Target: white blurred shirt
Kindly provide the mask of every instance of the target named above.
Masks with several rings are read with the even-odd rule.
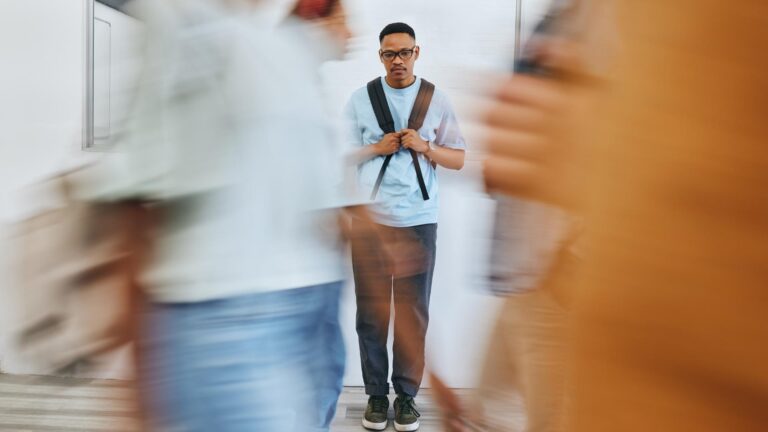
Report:
[[[155,252],[144,279],[154,301],[169,302],[200,301],[256,292],[295,288],[342,280],[345,275],[345,266],[333,208],[344,204],[334,189],[341,180],[342,162],[327,120],[316,71],[325,58],[317,35],[297,22],[275,30],[260,22],[257,15],[218,6],[209,0],[179,2],[147,1],[140,10],[148,26],[146,72],[137,94],[135,114],[128,134],[119,145],[123,150],[81,178],[80,193],[88,199],[108,200],[135,197],[158,201],[166,214],[154,242]]]

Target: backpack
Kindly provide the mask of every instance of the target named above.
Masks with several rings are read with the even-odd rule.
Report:
[[[379,77],[367,83],[367,91],[378,123],[384,134],[395,132],[393,118],[386,99],[382,82]],[[435,86],[423,78],[418,93],[408,121],[408,128],[418,131],[422,126],[434,94]],[[429,200],[429,196],[420,167],[417,154],[413,149],[409,149],[412,158],[423,200]],[[386,156],[380,170],[371,195],[371,201],[375,198],[393,154]]]

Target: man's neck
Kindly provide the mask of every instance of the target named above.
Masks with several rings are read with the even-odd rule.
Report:
[[[416,77],[412,76],[406,79],[402,80],[394,81],[387,75],[385,78],[386,83],[391,87],[397,89],[403,89],[408,87],[412,85],[416,82]]]

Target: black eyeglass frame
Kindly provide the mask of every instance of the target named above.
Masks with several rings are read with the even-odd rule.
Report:
[[[419,47],[415,44],[412,48],[408,48],[397,51],[393,51],[389,50],[385,51],[379,50],[379,57],[383,60],[388,62],[393,61],[397,57],[405,61],[410,59]],[[389,59],[385,58],[385,55],[390,55],[393,56]],[[407,56],[403,57],[405,53],[408,53]]]

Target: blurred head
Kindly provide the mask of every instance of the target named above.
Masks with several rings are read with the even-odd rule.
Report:
[[[331,14],[332,10],[339,0],[297,0],[292,14],[302,19],[309,21],[324,18]]]
[[[398,88],[408,86],[414,82],[414,64],[419,56],[419,48],[416,44],[415,32],[412,27],[404,23],[399,22],[390,24],[384,27],[379,36],[380,42],[379,56],[381,61],[385,68],[387,76],[387,82],[392,86]]]
[[[346,12],[342,3],[340,0],[299,0],[293,10],[292,15],[316,25],[324,30],[343,54],[346,50],[348,43],[352,36],[352,34],[348,26]]]

